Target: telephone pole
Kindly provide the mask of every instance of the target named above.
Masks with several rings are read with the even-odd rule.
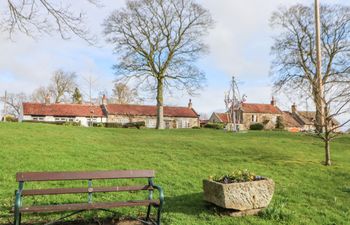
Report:
[[[324,97],[322,70],[322,63],[321,42],[321,32],[320,11],[320,2],[319,0],[315,0],[315,19],[316,41],[316,59],[317,63],[316,68],[316,73],[317,89],[315,98],[316,100],[316,121],[318,128],[319,132],[323,133],[324,118],[325,116],[324,102],[323,101]]]
[[[89,87],[88,86],[89,90],[89,100],[91,106],[92,104],[92,87],[95,83],[97,80],[98,79],[93,79],[91,75],[87,78],[83,77],[83,78],[87,83]]]
[[[5,90],[4,101],[4,117],[6,117],[7,113],[7,90]],[[4,122],[6,122],[6,118],[4,118]]]

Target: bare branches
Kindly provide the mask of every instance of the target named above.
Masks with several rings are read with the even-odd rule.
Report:
[[[22,103],[28,100],[28,98],[25,93],[8,93],[6,97],[0,97],[0,101],[6,104],[7,108],[7,114],[13,115],[17,118],[19,117],[21,113],[21,109]]]
[[[0,29],[9,33],[11,40],[16,32],[20,32],[34,38],[43,34],[50,34],[54,32],[58,32],[63,40],[70,39],[74,35],[84,40],[90,44],[96,44],[96,37],[90,35],[88,28],[84,26],[85,18],[85,12],[74,13],[71,9],[71,4],[62,5],[62,3],[57,1],[43,0],[7,0],[8,9],[7,10],[0,19]],[[95,0],[85,0],[85,1],[94,5],[99,6],[99,1]]]
[[[120,63],[114,67],[118,75],[123,77],[127,80],[133,79],[144,80],[144,76],[151,76],[155,78],[166,79],[168,86],[180,86],[192,93],[188,87],[195,87],[192,85],[187,85],[186,80],[190,83],[202,83],[204,76],[193,64],[200,55],[205,52],[206,48],[202,41],[202,37],[207,33],[212,24],[212,20],[207,10],[204,9],[192,1],[170,0],[140,0],[138,1],[127,1],[127,8],[115,11],[104,23],[107,40],[115,45],[115,51],[120,57]],[[201,79],[193,79],[198,76]]]
[[[139,97],[138,92],[136,88],[131,88],[127,85],[123,83],[118,83],[118,82],[114,84],[112,100],[113,103],[122,104],[129,104],[133,103],[135,104],[141,102],[142,102],[142,98]]]
[[[311,97],[316,108],[316,116],[315,125],[317,134],[325,143],[326,152],[330,154],[330,146],[329,142],[338,135],[338,129],[350,122],[339,123],[334,119],[338,116],[350,112],[350,7],[337,5],[325,5],[321,7],[321,24],[322,30],[321,34],[322,62],[323,67],[321,68],[323,92],[319,86],[316,71],[315,32],[313,8],[301,5],[296,5],[287,9],[281,8],[273,14],[270,25],[282,28],[283,32],[279,36],[275,38],[275,42],[272,48],[272,54],[275,58],[272,65],[272,73],[275,79],[274,85],[276,90],[293,90],[293,92],[303,92],[305,97]],[[326,165],[330,164],[330,160],[326,160]]]
[[[213,22],[210,13],[192,0],[128,0],[126,8],[118,10],[111,14],[106,20],[104,24],[105,28],[104,32],[107,37],[107,41],[111,43],[115,46],[115,51],[120,58],[120,62],[114,66],[119,81],[126,82],[134,82],[140,87],[156,92],[158,109],[157,128],[161,127],[161,123],[163,119],[163,94],[164,90],[169,91],[174,88],[186,91],[190,94],[193,94],[201,87],[205,80],[204,74],[196,67],[194,63],[207,49],[202,39],[212,26]]]
[[[54,99],[55,103],[59,103],[64,99],[62,99],[65,95],[66,94],[72,94],[77,85],[76,84],[75,79],[76,81],[76,74],[73,72],[66,72],[62,70],[59,70],[55,71],[51,79],[51,84],[49,88],[51,94]]]

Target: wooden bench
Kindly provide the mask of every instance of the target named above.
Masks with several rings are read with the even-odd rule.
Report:
[[[151,170],[124,170],[120,171],[106,171],[84,172],[27,172],[23,173],[21,172],[16,174],[16,179],[19,184],[18,190],[15,191],[14,218],[14,225],[21,225],[21,215],[27,213],[48,213],[69,211],[74,212],[67,216],[60,218],[58,221],[83,211],[92,210],[107,210],[112,208],[140,206],[148,206],[146,218],[144,223],[161,225],[161,213],[164,200],[164,195],[161,187],[153,184],[153,179],[155,176],[155,171]],[[30,196],[55,195],[68,194],[83,194],[87,193],[87,202],[85,203],[63,204],[43,205],[22,206],[23,197]],[[138,200],[115,202],[92,202],[93,193],[122,192],[126,191],[148,191],[148,199],[144,200]],[[24,182],[31,182],[58,181],[71,181],[74,180],[87,180],[87,186],[79,188],[61,188],[39,189],[24,189]],[[120,186],[98,187],[92,187],[92,180],[111,179],[132,179],[134,178],[148,178],[148,183],[143,186]],[[155,222],[150,218],[151,208],[152,206],[157,208],[157,217]],[[159,193],[159,199],[153,199],[153,193],[156,189]]]

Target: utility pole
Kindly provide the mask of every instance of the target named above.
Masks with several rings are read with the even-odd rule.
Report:
[[[238,100],[235,92],[235,88],[236,84],[234,76],[232,76],[232,105],[231,104],[232,109],[231,114],[233,126],[233,132],[237,132],[236,119],[236,104],[239,104],[236,101]]]
[[[96,84],[94,83],[98,80],[97,79],[93,79],[90,75],[88,78],[83,77],[83,78],[87,83],[89,87],[89,99],[91,105],[92,103],[92,88],[93,84]]]
[[[7,90],[5,90],[4,101],[4,117],[6,117],[7,113]],[[4,118],[4,122],[6,122],[6,118]]]
[[[84,80],[88,83],[89,89],[89,94],[90,110],[90,118],[89,125],[92,126],[93,126],[94,111],[92,105],[93,105],[92,102],[92,86],[96,81],[98,79],[92,79],[91,75],[87,78],[83,77]]]
[[[320,11],[320,2],[319,0],[315,0],[315,18],[316,40],[316,62],[317,60],[316,70],[317,92],[315,97],[316,101],[316,121],[318,128],[316,127],[317,128],[319,132],[323,133],[324,127],[324,123],[325,111],[323,99],[324,99],[323,77],[322,76],[322,63],[321,42],[321,32]]]

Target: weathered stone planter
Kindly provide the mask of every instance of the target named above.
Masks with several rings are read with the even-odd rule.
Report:
[[[248,182],[236,183],[225,184],[213,181],[203,180],[204,200],[212,203],[223,208],[229,209],[233,209],[242,211],[245,210],[258,209],[267,207],[271,200],[274,192],[274,181],[270,179],[266,179],[262,180]]]

